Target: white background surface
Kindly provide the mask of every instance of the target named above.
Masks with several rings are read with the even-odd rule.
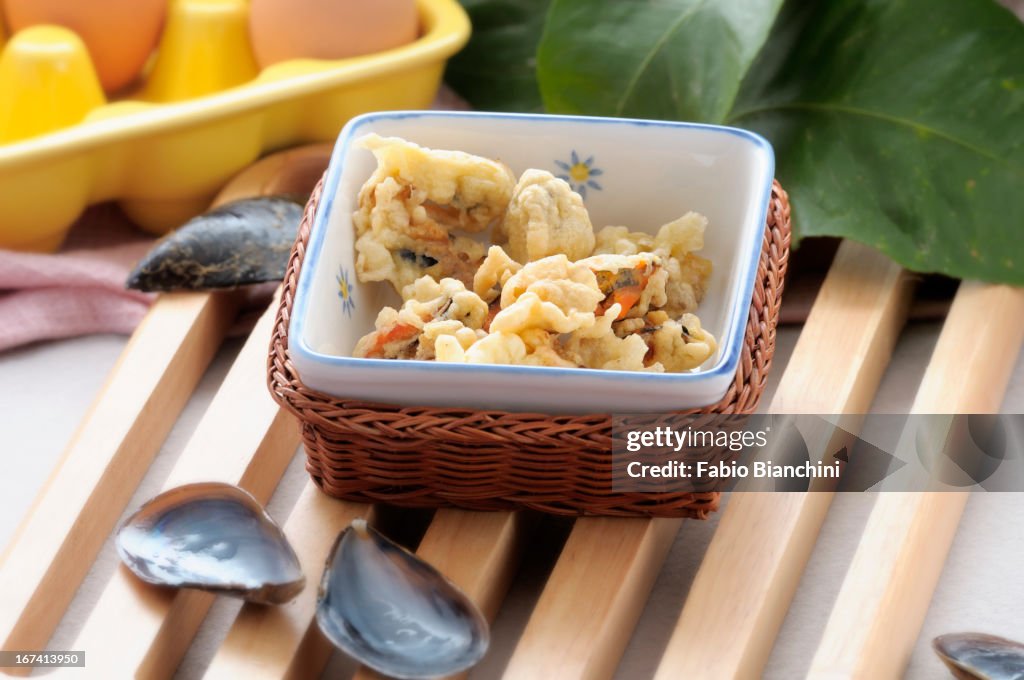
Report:
[[[0,378],[7,389],[0,394],[0,420],[3,424],[4,466],[0,479],[0,545],[6,544],[113,365],[126,339],[119,337],[103,336],[44,344],[0,355]],[[1019,565],[1024,554],[1024,493],[976,494],[970,500],[908,672],[910,678],[947,677],[927,646],[936,634],[959,630],[981,630],[1024,640],[1024,582]],[[875,496],[868,494],[841,494],[836,498],[768,666],[767,677],[785,679],[802,676],[807,667]],[[618,678],[650,678],[716,523],[714,518],[707,522],[685,521],[621,665]],[[535,544],[494,628],[495,645],[474,677],[498,677],[557,552],[557,543],[549,540]],[[906,412],[939,332],[936,324],[911,325],[903,333],[873,411]],[[132,508],[157,492],[240,345],[234,340],[220,353],[131,504]],[[108,542],[50,647],[67,648],[116,565],[115,553]],[[180,678],[199,678],[239,606],[231,600],[219,600],[179,673]],[[282,524],[306,479],[299,454],[271,503],[271,511]],[[768,391],[763,401],[766,405],[794,344],[798,329],[783,328]],[[1024,406],[1024,363],[1019,361],[1004,404],[1004,411],[1020,412]],[[337,657],[327,671],[332,678],[349,664]]]

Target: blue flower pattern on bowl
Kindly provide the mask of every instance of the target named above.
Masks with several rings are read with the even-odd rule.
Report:
[[[352,287],[347,271],[344,267],[339,267],[339,273],[335,276],[337,283],[338,291],[337,293],[342,302],[342,307],[347,316],[351,319],[355,304]]]
[[[555,164],[563,173],[556,176],[570,184],[573,190],[579,193],[581,197],[586,198],[588,188],[600,191],[604,188],[593,178],[602,175],[603,171],[594,165],[594,156],[590,156],[582,162],[576,150],[572,150],[570,156],[570,162],[555,160]]]

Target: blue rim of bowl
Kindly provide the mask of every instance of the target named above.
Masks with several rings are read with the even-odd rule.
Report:
[[[408,371],[473,375],[492,374],[574,376],[613,381],[631,380],[690,383],[734,375],[739,362],[759,262],[768,207],[773,185],[775,160],[773,147],[764,137],[748,130],[726,126],[670,121],[543,114],[529,114],[464,111],[429,111],[393,111],[362,114],[350,120],[340,134],[333,151],[298,282],[289,328],[290,350],[314,363],[351,368],[379,369],[390,372]],[[355,134],[364,125],[382,120],[401,120],[411,118],[468,118],[527,121],[538,120],[576,123],[693,129],[727,134],[743,138],[758,147],[767,157],[767,175],[761,201],[756,244],[747,244],[750,250],[746,268],[746,279],[731,313],[729,337],[722,344],[725,350],[717,364],[705,371],[678,373],[653,373],[584,368],[453,363],[409,360],[359,358],[319,353],[307,345],[304,331],[313,277],[320,263],[326,231],[340,180],[344,159]]]

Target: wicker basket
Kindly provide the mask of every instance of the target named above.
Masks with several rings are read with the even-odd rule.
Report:
[[[307,456],[307,469],[316,484],[330,496],[363,502],[384,502],[407,507],[457,507],[474,510],[507,510],[529,508],[553,514],[681,517],[704,518],[717,508],[719,495],[714,492],[682,493],[612,493],[611,418],[609,414],[557,415],[427,407],[412,407],[339,399],[304,387],[288,355],[288,327],[295,291],[322,185],[310,197],[290,258],[270,348],[267,382],[275,400],[299,418]],[[728,393],[719,403],[693,413],[748,413],[754,410],[763,391],[775,346],[776,326],[790,246],[790,213],[788,197],[776,181],[773,188],[759,266],[744,340],[746,349]]]

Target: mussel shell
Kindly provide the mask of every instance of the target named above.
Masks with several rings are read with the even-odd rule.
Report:
[[[933,647],[937,654],[949,668],[954,676],[962,680],[1024,680],[1024,646],[1020,643],[993,635],[978,633],[958,633],[939,636],[933,640]]]
[[[361,522],[357,521],[340,535],[328,559],[319,592],[316,617],[320,629],[332,643],[368,667],[392,677],[405,679],[442,677],[465,670],[478,662],[486,653],[489,643],[489,628],[486,620],[468,597],[451,582],[430,565]]]
[[[154,291],[221,289],[279,280],[283,278],[289,255],[303,212],[302,206],[291,197],[260,197],[232,202],[196,217],[162,239],[143,257],[128,277],[126,287],[149,292]]]
[[[174,488],[147,502],[122,525],[117,535],[117,547],[123,563],[142,580],[157,585],[207,590],[259,603],[280,604],[289,601],[303,589],[305,582],[297,556],[275,522],[252,496],[238,487],[220,483],[197,483]]]

